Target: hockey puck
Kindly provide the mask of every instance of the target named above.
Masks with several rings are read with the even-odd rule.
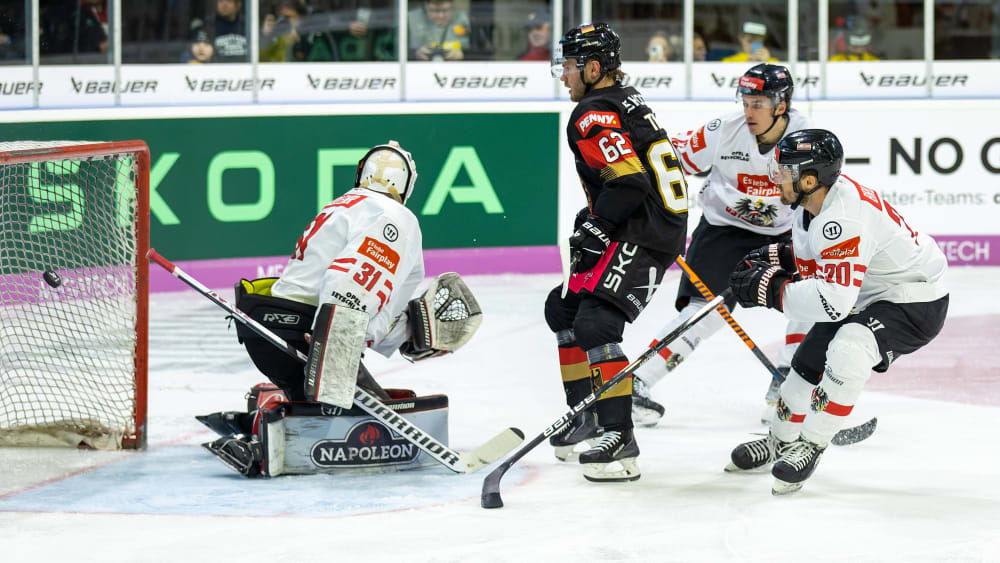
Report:
[[[62,284],[62,280],[60,275],[55,272],[51,270],[46,270],[43,274],[43,278],[48,285],[53,288],[57,288]]]
[[[497,508],[503,507],[504,505],[499,492],[491,492],[489,493],[485,493],[481,498],[481,506],[486,509]]]

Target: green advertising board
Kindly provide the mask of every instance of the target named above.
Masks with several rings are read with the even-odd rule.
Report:
[[[141,138],[151,150],[150,194],[151,244],[174,260],[186,260],[289,255],[297,237],[324,204],[353,187],[356,163],[370,147],[394,139],[413,154],[419,175],[415,191],[407,204],[421,222],[425,249],[550,245],[556,241],[558,178],[558,117],[557,113],[505,114],[463,114],[272,116],[19,123],[4,125],[5,139],[117,141]]]

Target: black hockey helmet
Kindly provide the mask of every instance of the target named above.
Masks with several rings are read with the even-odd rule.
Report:
[[[786,135],[775,148],[774,157],[769,163],[768,169],[769,179],[777,185],[790,180],[799,196],[792,206],[795,209],[804,197],[824,186],[831,186],[839,177],[844,157],[842,145],[835,135],[829,131],[821,129],[804,129]],[[817,187],[807,192],[799,191],[798,183],[802,175],[810,171],[816,175],[819,183]]]
[[[562,74],[562,63],[568,59],[576,59],[577,68],[581,71],[589,60],[597,60],[601,66],[602,74],[621,67],[621,42],[617,33],[607,23],[594,23],[579,26],[567,31],[554,50],[552,64],[552,76],[559,79]]]
[[[767,63],[760,63],[751,68],[740,77],[737,89],[737,98],[740,99],[744,95],[763,95],[769,97],[776,107],[781,101],[786,101],[786,107],[790,109],[794,85],[790,72],[785,66]]]

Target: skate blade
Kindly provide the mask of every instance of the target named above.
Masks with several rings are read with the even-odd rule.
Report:
[[[212,447],[215,442],[207,442],[202,444],[202,447],[211,453],[225,465],[235,472],[241,475],[244,475],[248,465],[233,457],[222,449]]]
[[[652,427],[657,425],[663,415],[654,410],[633,406],[632,413],[632,419],[634,424],[644,427]]]
[[[754,472],[761,473],[765,471],[769,472],[773,462],[768,462],[756,467],[754,467],[747,469],[741,468],[730,461],[724,468],[724,472],[735,473],[749,473]]]
[[[634,458],[628,458],[605,464],[599,463],[583,464],[583,474],[585,479],[594,482],[628,482],[637,480],[641,477],[641,473],[637,464]]]
[[[600,441],[599,437],[595,437],[575,444],[564,446],[554,446],[554,455],[559,461],[576,462],[581,454],[593,447]]]
[[[780,496],[790,494],[799,491],[803,486],[803,482],[795,483],[791,483],[783,481],[779,479],[775,479],[771,491],[773,496]]]

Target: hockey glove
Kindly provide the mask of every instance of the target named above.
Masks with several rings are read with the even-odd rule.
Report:
[[[737,267],[738,270],[745,262],[763,262],[773,266],[777,266],[788,272],[793,274],[797,272],[797,268],[791,244],[786,242],[777,242],[756,249],[748,253]]]
[[[593,215],[588,215],[576,230],[569,240],[574,273],[583,273],[595,267],[603,254],[610,245],[611,237],[614,227],[611,223]]]
[[[738,269],[731,274],[729,283],[734,295],[741,306],[746,307],[764,306],[782,311],[782,293],[786,285],[792,281],[792,276],[780,268],[761,261],[745,261]]]
[[[590,208],[586,206],[577,213],[574,221],[573,230],[575,231],[580,228],[580,227],[590,214]]]

